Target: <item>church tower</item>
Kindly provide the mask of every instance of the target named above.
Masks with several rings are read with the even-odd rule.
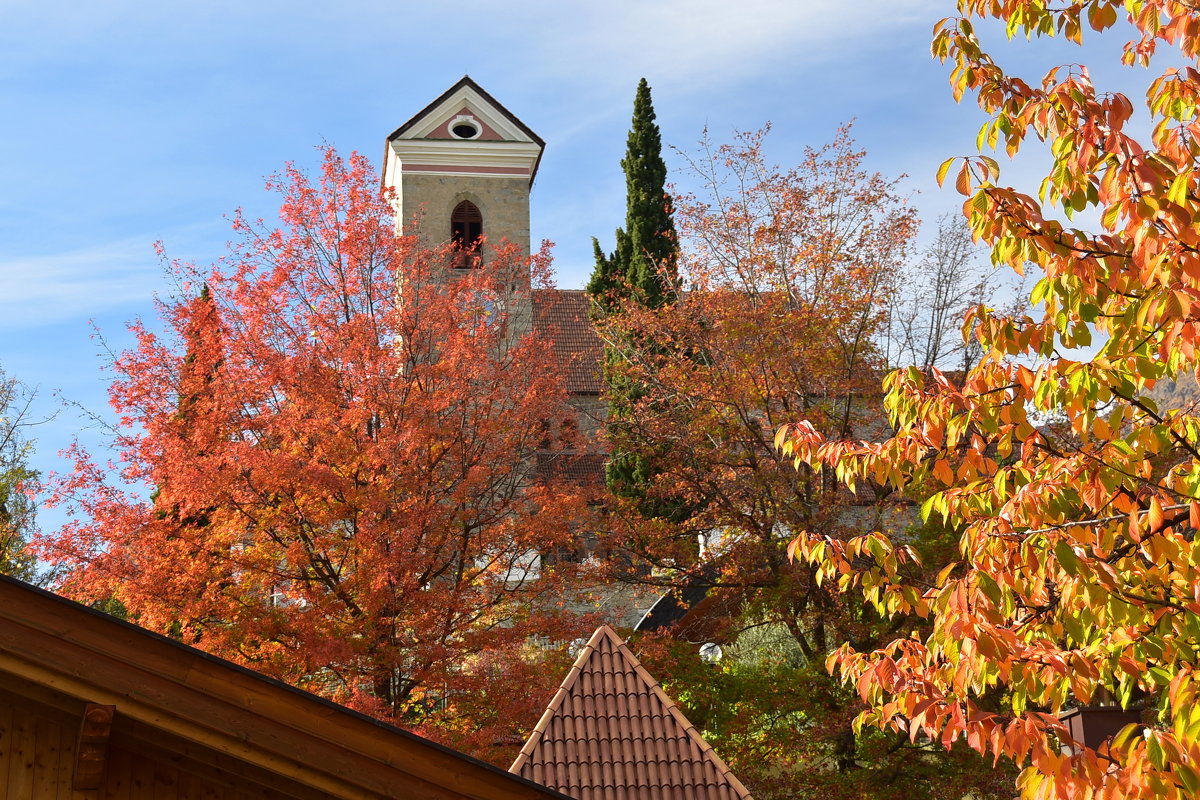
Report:
[[[435,246],[452,241],[471,254],[480,234],[495,246],[503,239],[516,244],[525,256],[530,253],[529,195],[545,142],[470,78],[466,76],[387,137],[383,174],[383,184],[394,189],[398,200],[398,223],[406,234],[417,234],[424,245]],[[468,269],[471,259],[465,258],[455,266]]]

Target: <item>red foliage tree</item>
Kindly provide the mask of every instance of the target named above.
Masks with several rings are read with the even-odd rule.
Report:
[[[1049,167],[1037,197],[1001,183],[998,161],[984,155],[959,160],[955,182],[975,236],[992,247],[993,261],[1022,272],[1030,262],[1041,270],[1029,314],[1005,314],[980,306],[968,319],[985,356],[960,382],[913,368],[891,374],[886,384],[896,435],[883,442],[830,441],[803,423],[781,431],[780,442],[799,456],[805,475],[812,464],[830,465],[847,482],[929,486],[926,515],[944,520],[959,532],[959,561],[923,585],[906,580],[901,567],[912,555],[906,543],[881,532],[844,542],[817,536],[799,538],[795,550],[826,579],[861,589],[882,614],[924,615],[932,625],[874,648],[848,644],[829,661],[872,707],[863,721],[949,745],[960,740],[987,756],[1012,758],[1026,767],[1017,782],[1024,796],[1043,798],[1195,798],[1200,790],[1200,415],[1194,404],[1161,408],[1152,395],[1157,380],[1195,376],[1200,290],[1200,17],[1193,4],[1171,0],[1087,0],[1055,6],[1033,0],[959,0],[960,17],[935,27],[934,54],[954,63],[951,81],[956,97],[972,92],[988,117],[978,141],[1014,153],[1031,142],[1048,144]],[[1124,63],[1148,68],[1166,50],[1164,70],[1146,79],[1147,126],[1132,122],[1135,105],[1124,95],[1101,90],[1083,65],[1058,66],[1033,83],[1003,71],[974,28],[995,19],[1012,35],[1058,35],[1078,45],[1089,30],[1125,29]],[[1059,715],[1094,703],[1139,711],[1141,722],[1100,743],[1073,736]],[[1090,231],[1068,222],[1080,211],[1096,223]],[[937,173],[945,180],[956,160],[949,159]]]
[[[774,446],[775,428],[800,416],[832,437],[871,435],[886,425],[878,385],[885,366],[878,342],[917,220],[888,179],[865,169],[865,156],[844,129],[830,145],[809,151],[800,166],[784,170],[770,164],[763,152],[763,133],[744,135],[729,146],[702,146],[691,165],[704,190],[676,201],[685,285],[676,304],[651,310],[632,303],[604,320],[605,339],[626,349],[621,368],[644,389],[617,435],[626,436],[625,448],[669,449],[671,457],[647,487],[647,498],[690,510],[686,520],[645,523],[634,513],[614,515],[631,521],[626,530],[614,525],[616,543],[646,568],[624,578],[697,594],[707,590],[711,624],[699,623],[681,635],[722,643],[726,656],[714,665],[701,662],[695,646],[667,647],[643,642],[645,657],[757,797],[905,797],[994,796],[997,782],[965,746],[948,755],[898,736],[851,728],[862,703],[825,673],[825,656],[843,641],[886,641],[888,627],[858,599],[816,580],[816,568],[788,560],[787,546],[798,530],[817,530],[839,541],[867,525],[907,526],[912,517],[885,497],[855,498],[829,473],[807,472],[797,491],[795,471]]]
[[[367,161],[326,151],[319,183],[291,166],[269,185],[283,195],[278,228],[236,218],[240,241],[226,258],[202,276],[184,264],[173,265],[181,281],[207,284],[199,297],[162,303],[165,335],[136,324],[137,346],[115,358],[111,403],[121,420],[116,440],[121,463],[108,470],[77,448],[75,472],[53,479],[53,502],[73,507],[79,519],[40,541],[41,556],[64,570],[63,589],[83,600],[116,599],[141,624],[399,723],[419,726],[478,752],[531,724],[558,671],[537,664],[555,654],[530,645],[531,640],[569,641],[588,627],[563,607],[572,594],[565,572],[539,569],[536,554],[569,545],[585,508],[570,490],[537,479],[534,453],[543,446],[543,422],[560,413],[565,397],[560,375],[518,310],[528,303],[530,261],[508,246],[497,245],[479,269],[448,274],[453,251],[421,249],[413,238],[395,235],[391,209]],[[547,259],[543,253],[532,258],[536,282],[547,279]]]

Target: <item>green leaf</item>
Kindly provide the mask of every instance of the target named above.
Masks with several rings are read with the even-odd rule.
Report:
[[[1061,539],[1054,544],[1054,552],[1057,560],[1065,572],[1069,575],[1075,575],[1078,567],[1078,558],[1072,546],[1065,540]]]

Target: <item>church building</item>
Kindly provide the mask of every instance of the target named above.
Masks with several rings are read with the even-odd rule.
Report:
[[[609,626],[603,625],[585,646],[510,771],[579,800],[620,800],[652,797],[667,800],[750,800],[750,794]],[[530,193],[545,145],[542,139],[469,77],[463,78],[387,137],[382,183],[395,193],[399,228],[430,248],[450,243],[460,252],[447,269],[468,270],[487,260],[490,249],[505,241],[517,246],[524,257],[530,254]],[[589,299],[585,291],[531,288],[528,273],[515,279],[514,302],[524,306],[509,308],[509,325],[520,331],[526,323],[545,334],[566,378],[573,420],[587,442],[597,442],[608,412],[603,398],[602,345],[589,319]],[[668,625],[686,616],[699,598],[647,597],[615,585],[606,613],[613,624],[627,628]],[[604,454],[594,447],[573,453],[540,454],[538,468],[544,477],[565,478],[600,493],[604,487]],[[582,542],[580,555],[591,552],[592,543]]]
[[[398,217],[405,233],[418,234],[428,246],[451,240],[469,248],[484,233],[493,241],[505,239],[519,246],[525,254],[530,253],[529,196],[545,144],[542,139],[467,76],[389,135],[383,165],[383,184],[396,192]]]
[[[488,258],[488,250],[506,242],[516,246],[524,257],[530,254],[530,193],[545,146],[544,140],[466,75],[387,137],[382,176],[383,185],[395,193],[398,225],[404,233],[417,236],[424,246],[432,247],[452,243],[462,252],[449,269],[467,270]],[[601,343],[588,319],[588,298],[583,290],[531,289],[527,273],[514,277],[513,305],[507,308],[510,326],[519,331],[530,325],[549,336],[554,355],[565,372],[573,415],[564,423],[578,428],[587,440],[594,440],[607,414],[602,400]],[[538,470],[599,490],[603,483],[603,454],[584,452],[540,456]]]
[[[601,627],[584,647],[509,772],[172,640],[18,581],[0,575],[0,796],[33,800],[283,800],[425,798],[445,800],[612,800],[751,800],[748,793],[609,626]],[[467,271],[488,258],[489,243],[507,240],[529,254],[529,193],[544,145],[540,138],[466,76],[388,138],[383,181],[395,190],[403,227],[432,245],[453,242],[461,254],[446,269]],[[523,317],[549,334],[554,355],[565,365],[574,412],[597,428],[603,422],[599,341],[588,320],[588,299],[582,291],[531,290],[525,275]],[[537,465],[544,471],[602,489],[603,454],[583,451]]]

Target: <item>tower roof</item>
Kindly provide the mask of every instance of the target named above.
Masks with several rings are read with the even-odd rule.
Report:
[[[530,141],[544,147],[544,141],[518,118],[468,76],[464,75],[461,79],[423,109],[403,124],[387,137],[388,142],[398,138],[424,138],[419,135],[404,136],[431,117],[437,117],[443,106],[456,105],[456,101],[466,100],[472,95],[487,105],[515,127]]]
[[[750,800],[750,794],[612,629],[601,625],[586,644],[512,766],[510,771],[581,800],[634,800],[651,797],[667,800]]]
[[[385,152],[385,174],[394,162],[405,165],[403,169],[456,174],[476,172],[483,174],[526,176],[532,185],[545,144],[537,134],[468,76],[465,76],[389,135]],[[460,131],[474,131],[461,136]]]

